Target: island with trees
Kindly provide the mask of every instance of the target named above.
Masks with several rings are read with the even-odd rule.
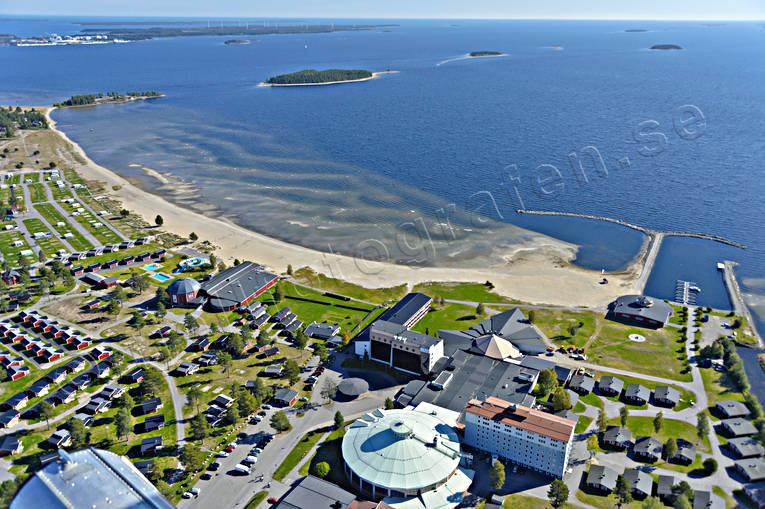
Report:
[[[673,44],[657,44],[650,47],[651,50],[680,50],[684,49],[681,46]]]
[[[33,129],[44,129],[48,127],[48,122],[43,112],[33,108],[25,108],[8,106],[7,109],[0,106],[0,138],[13,138],[18,130]]]
[[[505,54],[500,52],[494,51],[473,51],[467,55],[473,58],[482,57],[489,57],[504,56]]]
[[[373,72],[366,70],[355,70],[333,69],[319,71],[317,70],[309,69],[292,73],[275,76],[260,84],[262,86],[294,86],[317,85],[325,85],[367,81],[378,77],[383,74],[398,72],[389,70],[380,72]]]
[[[225,41],[224,40],[224,44],[229,45],[246,45],[251,43],[252,41],[251,40],[239,39],[230,39]]]
[[[112,92],[93,94],[86,94],[74,95],[65,101],[54,103],[53,106],[57,108],[92,106],[101,104],[118,103],[161,97],[165,95],[155,91],[130,91],[123,94],[116,92]]]

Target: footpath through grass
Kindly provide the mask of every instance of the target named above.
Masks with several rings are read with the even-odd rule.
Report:
[[[66,218],[50,203],[40,203],[33,206],[58,233],[62,237],[70,232],[73,236],[67,240],[72,247],[78,251],[86,251],[94,247],[79,231],[72,227]],[[63,226],[58,224],[63,222]]]

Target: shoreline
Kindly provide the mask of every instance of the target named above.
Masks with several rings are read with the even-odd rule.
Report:
[[[534,240],[519,244],[501,254],[502,261],[483,268],[416,267],[356,258],[350,256],[324,252],[293,244],[258,233],[238,225],[223,217],[211,217],[189,210],[165,200],[162,196],[141,189],[120,175],[94,162],[81,147],[56,127],[56,123],[51,117],[52,107],[42,108],[52,131],[71,146],[73,151],[84,159],[85,164],[73,162],[71,166],[86,180],[104,182],[104,195],[122,203],[124,207],[141,216],[150,224],[157,213],[165,219],[161,229],[187,238],[191,232],[219,247],[213,253],[229,265],[234,259],[251,259],[278,273],[283,273],[290,264],[295,269],[307,266],[320,273],[369,288],[388,287],[403,284],[412,285],[424,282],[492,282],[498,294],[528,303],[591,307],[602,307],[619,296],[633,291],[643,266],[646,250],[642,250],[625,270],[608,274],[610,284],[600,285],[601,273],[571,265],[578,246],[539,234]]]
[[[330,85],[352,83],[364,82],[379,78],[381,75],[388,74],[395,74],[401,71],[388,70],[386,71],[373,72],[372,76],[353,80],[347,80],[327,82],[309,83],[274,84],[266,82],[261,82],[257,85],[260,87],[291,87],[314,86]]]
[[[47,107],[53,109],[65,109],[86,108],[114,104],[122,104],[137,101],[166,97],[166,94],[159,94],[152,96],[125,96],[125,99],[119,100],[110,100],[98,102],[98,101],[92,104],[85,104],[68,106],[66,105],[63,106]]]

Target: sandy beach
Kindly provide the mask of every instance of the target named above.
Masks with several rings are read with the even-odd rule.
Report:
[[[48,108],[46,112],[52,129],[64,140],[70,143],[86,164],[81,164],[72,158],[66,162],[86,179],[103,182],[108,196],[123,203],[124,207],[140,215],[150,224],[158,213],[165,220],[162,229],[186,237],[193,231],[203,240],[208,240],[220,248],[214,253],[229,264],[236,258],[256,261],[279,273],[285,272],[288,264],[295,268],[307,266],[321,273],[372,288],[431,281],[482,282],[489,280],[495,285],[497,293],[529,303],[575,306],[603,306],[618,296],[632,291],[642,268],[642,256],[624,272],[607,276],[610,284],[600,285],[601,273],[573,266],[570,262],[576,256],[576,246],[542,235],[535,235],[533,240],[501,255],[505,262],[478,269],[465,269],[430,267],[413,267],[371,261],[319,251],[288,243],[248,230],[222,218],[211,217],[190,211],[165,200],[160,196],[142,190],[121,176],[97,164],[89,158],[82,148],[56,129]]]
[[[382,75],[399,73],[400,71],[389,70],[385,71],[373,72],[372,76],[359,79],[327,82],[313,83],[302,83],[280,84],[274,84],[266,82],[260,82],[257,86],[264,87],[292,87],[313,86],[332,85],[339,84],[363,82],[378,78]]]

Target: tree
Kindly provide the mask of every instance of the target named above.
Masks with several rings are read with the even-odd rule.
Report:
[[[655,417],[653,420],[653,426],[655,433],[659,434],[663,428],[664,427],[664,423],[663,412],[660,411]]]
[[[687,496],[683,494],[674,499],[673,506],[674,509],[692,509],[693,506]]]
[[[226,344],[227,349],[233,356],[240,357],[244,351],[245,345],[244,338],[240,335],[235,333],[230,335]]]
[[[223,419],[224,425],[235,425],[239,422],[240,416],[240,410],[239,405],[237,400],[234,400],[228,409]]]
[[[130,213],[128,209],[122,208],[120,211],[120,215],[122,218],[126,218],[128,217]]]
[[[114,420],[116,428],[116,432],[118,437],[125,437],[127,443],[131,427],[131,415],[128,409],[123,407],[118,410],[115,416]]]
[[[107,305],[106,308],[106,312],[109,314],[115,315],[119,313],[121,307],[118,301],[114,300],[110,300]]]
[[[282,301],[284,297],[283,291],[281,285],[277,284],[274,291],[273,295],[274,303],[278,303]]]
[[[705,437],[709,435],[710,431],[709,421],[703,412],[698,414],[697,419],[697,436],[700,442]]]
[[[273,428],[279,432],[287,431],[292,428],[286,415],[283,411],[277,411],[271,416],[270,423]]]
[[[287,269],[287,271],[286,271],[289,276],[292,276],[293,274],[293,269],[291,264],[288,264]]]
[[[622,426],[626,426],[629,415],[629,411],[626,406],[622,406],[620,409],[620,421]]]
[[[554,479],[549,488],[547,495],[552,507],[556,509],[564,505],[567,500],[568,500],[569,492],[567,485],[560,479]]]
[[[384,407],[386,410],[390,410],[395,408],[395,406],[393,400],[389,397],[385,398]]]
[[[140,335],[141,330],[146,326],[146,322],[141,312],[135,309],[132,313],[132,317],[130,323],[131,326],[137,330]]]
[[[161,302],[157,302],[155,306],[155,314],[157,318],[162,319],[166,316],[166,309],[165,305]]]
[[[239,411],[241,418],[253,414],[257,410],[260,405],[260,401],[251,393],[247,390],[240,387],[236,397],[239,404]]]
[[[717,471],[718,465],[717,461],[713,458],[709,457],[703,461],[703,466],[707,476],[714,474]]]
[[[49,421],[51,417],[53,417],[55,412],[54,408],[51,404],[46,401],[43,401],[38,404],[37,408],[39,416],[46,420],[47,429],[50,429]]]
[[[529,310],[527,314],[527,319],[529,323],[533,323],[535,320],[535,314],[534,310]]]
[[[296,383],[299,381],[300,367],[294,359],[288,359],[284,365],[284,375],[289,381],[291,385]]]
[[[325,363],[328,358],[328,352],[326,346],[322,343],[315,343],[313,346],[314,354],[318,356],[321,363]]]
[[[229,371],[232,366],[233,362],[232,358],[230,354],[226,352],[220,352],[218,356],[218,361],[222,368],[225,374],[228,375]]]
[[[74,418],[68,422],[67,427],[70,433],[73,449],[81,449],[89,444],[89,434],[82,420]]]
[[[195,242],[198,240],[198,236],[195,232],[191,232],[189,235],[189,238],[191,242]]]
[[[674,457],[677,452],[678,448],[675,438],[670,437],[665,444],[664,449],[665,456],[668,462]]]
[[[476,315],[479,316],[483,316],[485,312],[485,309],[483,303],[478,303],[476,307]]]
[[[141,274],[137,274],[132,276],[127,280],[128,284],[136,293],[141,294],[149,288],[149,284],[147,279],[145,275]]]
[[[504,465],[497,459],[492,466],[489,471],[489,476],[490,484],[494,490],[501,490],[505,483],[505,472]]]
[[[560,388],[554,393],[552,402],[554,410],[557,412],[564,410],[568,410],[572,407],[569,394],[564,388]]]
[[[558,385],[556,372],[553,368],[541,370],[538,377],[538,382],[539,390],[543,398],[552,392]]]
[[[631,503],[633,499],[632,497],[631,490],[629,483],[622,474],[617,477],[616,486],[614,492],[617,498],[617,504],[619,508],[623,505]]]
[[[324,479],[328,474],[331,468],[327,462],[321,462],[316,464],[314,468],[314,474],[318,477]]]
[[[162,375],[154,369],[146,369],[143,380],[139,383],[139,393],[145,399],[156,397],[161,390],[163,383]]]
[[[194,316],[190,313],[186,313],[184,316],[184,329],[190,334],[194,335],[200,326],[198,322]]]
[[[157,303],[162,303],[166,307],[171,305],[171,301],[170,297],[165,288],[161,287],[158,287],[155,293]]]
[[[50,162],[49,163],[49,168],[53,169],[54,168],[57,166],[56,162],[52,161]]]
[[[662,509],[665,507],[662,501],[657,497],[649,497],[644,500],[642,507],[644,509]]]
[[[266,385],[261,378],[256,377],[254,386],[251,390],[254,397],[262,402],[267,400],[271,395],[271,390]]]
[[[165,498],[170,499],[174,494],[174,489],[165,481],[161,479],[157,481],[156,486],[157,489]]]
[[[188,400],[189,404],[195,407],[198,413],[199,411],[199,404],[202,398],[202,392],[199,386],[195,384],[190,387],[186,395]]]
[[[294,341],[296,348],[300,349],[301,355],[301,362],[303,357],[303,352],[308,343],[309,338],[304,332],[303,330],[298,330],[294,337]]]
[[[109,293],[109,297],[113,300],[117,301],[121,305],[127,300],[127,296],[124,289],[121,285],[116,285]]]
[[[334,418],[334,424],[336,429],[338,430],[343,428],[345,423],[344,417],[340,411],[339,410],[335,413]]]
[[[597,422],[599,432],[605,432],[607,429],[607,418],[604,410],[600,409]]]
[[[258,334],[256,341],[257,346],[264,346],[268,344],[270,344],[271,340],[266,331],[267,330],[261,330]]]
[[[690,503],[693,499],[693,490],[687,481],[681,481],[677,484],[672,486],[672,498],[675,502],[682,497],[688,503],[688,507],[690,507]],[[676,504],[674,507],[678,507]]]
[[[197,415],[191,420],[190,425],[190,434],[193,439],[197,440],[201,443],[208,436],[210,432],[210,428],[209,424],[206,419],[201,413],[197,413]]]
[[[179,455],[179,459],[187,471],[195,472],[200,470],[203,468],[206,455],[198,446],[191,444],[185,444],[181,450]]]
[[[161,215],[157,215],[155,218],[155,223],[157,227],[163,226],[164,220]]]
[[[324,399],[328,401],[335,398],[337,391],[337,384],[331,378],[327,377],[324,382],[320,394]]]
[[[130,411],[135,406],[135,402],[133,397],[126,390],[122,396],[115,401],[115,406],[119,408],[125,408]]]

